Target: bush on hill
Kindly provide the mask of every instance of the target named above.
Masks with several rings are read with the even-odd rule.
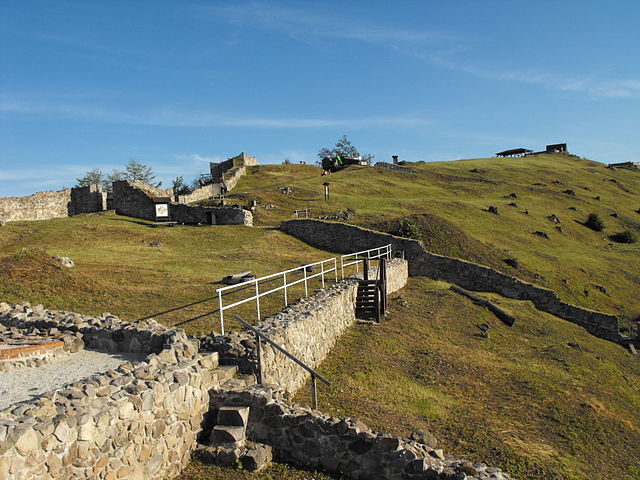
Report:
[[[619,232],[609,237],[612,240],[619,243],[636,243],[638,239],[636,234],[634,232],[627,230],[628,231]]]
[[[595,231],[602,231],[605,227],[605,225],[601,218],[596,214],[595,213],[591,213],[588,217],[586,223],[585,221],[585,226]]]

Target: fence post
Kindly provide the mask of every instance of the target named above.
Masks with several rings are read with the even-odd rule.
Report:
[[[258,281],[256,278],[255,283],[256,300],[257,318],[259,322],[261,319],[260,313],[260,309],[259,290]]]
[[[342,255],[340,259],[341,263],[341,279],[344,280],[344,258]]]
[[[284,293],[284,303],[285,307],[288,305],[287,288],[286,272],[284,272],[283,275]]]
[[[333,261],[334,259],[334,263],[335,281],[337,284],[338,280],[337,264],[337,260],[334,256]]]
[[[311,386],[312,406],[313,410],[317,410],[318,406],[317,397],[317,392],[316,379],[315,375],[311,374]]]
[[[308,296],[307,279],[307,274],[306,267],[303,267],[304,282],[305,292],[305,296]]]
[[[324,261],[322,261],[320,265],[321,265],[321,277],[322,287],[324,290],[325,286],[324,271]]]
[[[257,376],[256,380],[258,385],[262,385],[263,380],[262,369],[261,352],[262,348],[261,344],[261,340],[260,336],[256,333],[255,335],[257,340],[256,347],[257,361],[258,363]]]
[[[221,335],[225,335],[224,324],[223,306],[222,299],[222,292],[218,291],[219,302],[219,306],[220,320]]]

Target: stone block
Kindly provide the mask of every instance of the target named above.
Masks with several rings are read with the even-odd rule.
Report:
[[[220,425],[246,427],[248,423],[249,411],[249,407],[243,407],[223,406],[218,410],[217,423]]]
[[[250,448],[248,448],[245,454],[240,459],[242,467],[250,471],[259,471],[271,464],[273,458],[272,447],[267,445],[255,444]]]
[[[240,444],[244,442],[245,438],[245,428],[243,427],[226,426],[222,425],[217,425],[213,427],[212,436],[212,443],[217,444],[222,444],[229,443]]]

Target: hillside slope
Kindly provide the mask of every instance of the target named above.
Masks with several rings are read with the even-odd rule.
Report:
[[[310,208],[312,217],[349,209],[356,214],[348,222],[363,226],[397,231],[399,221],[408,217],[418,219],[427,215],[438,225],[448,224],[457,230],[430,227],[419,228],[425,242],[434,252],[483,263],[523,279],[553,289],[565,301],[593,309],[635,318],[640,312],[640,243],[623,244],[612,241],[610,235],[627,230],[640,233],[640,173],[626,170],[612,170],[601,164],[569,155],[556,154],[516,158],[497,158],[408,164],[416,173],[407,173],[364,167],[352,167],[325,177],[320,176],[320,169],[304,165],[255,166],[239,183],[235,191],[236,198],[257,200],[260,206],[255,215],[258,224],[273,225],[292,217],[294,209]],[[583,225],[590,213],[596,213],[604,220],[606,227],[601,233],[593,231]],[[324,202],[322,195],[322,184],[325,180],[330,183],[330,201]],[[517,260],[519,268],[515,269],[503,261],[508,258]],[[284,186],[291,186],[292,194],[287,196],[278,190]],[[498,215],[486,211],[492,205],[498,208]],[[533,232],[545,232],[549,238],[543,238]],[[460,232],[470,240],[461,238]]]

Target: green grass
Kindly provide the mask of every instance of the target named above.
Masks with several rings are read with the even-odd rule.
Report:
[[[328,480],[341,478],[317,472],[312,472],[301,470],[287,464],[275,463],[260,472],[249,472],[241,469],[223,468],[215,466],[209,466],[197,461],[193,461],[187,467],[175,480]]]
[[[591,336],[579,327],[538,311],[529,303],[508,300],[495,295],[486,295],[517,316],[515,327],[506,327],[489,312],[449,290],[446,284],[413,277],[408,286],[392,297],[389,317],[379,326],[355,325],[339,340],[330,357],[317,370],[334,383],[331,387],[321,387],[319,395],[320,408],[327,413],[357,417],[375,429],[407,436],[416,428],[427,429],[436,435],[446,452],[495,465],[524,480],[573,479],[636,479],[640,461],[640,362],[621,347]],[[309,405],[308,388],[303,387],[295,400]],[[490,324],[489,338],[480,337],[479,323]]]
[[[634,317],[640,312],[640,244],[618,244],[607,239],[613,232],[640,230],[640,174],[628,171],[610,171],[601,164],[563,155],[540,156],[517,159],[481,159],[411,165],[417,175],[354,166],[325,178],[315,166],[283,165],[252,167],[235,189],[230,201],[257,200],[256,228],[234,226],[151,228],[144,222],[108,213],[37,222],[11,222],[0,229],[0,301],[43,303],[46,307],[94,314],[109,311],[129,321],[212,296],[222,276],[247,270],[263,275],[332,256],[273,229],[296,209],[311,208],[313,216],[352,208],[356,213],[353,223],[394,232],[402,218],[414,220],[428,250],[481,263],[553,289],[566,301],[589,308]],[[444,283],[415,278],[393,300],[388,321],[379,326],[355,326],[344,335],[319,371],[335,383],[329,388],[320,387],[320,407],[328,413],[360,417],[373,428],[405,436],[420,427],[437,435],[445,451],[496,465],[524,480],[640,479],[640,363],[617,345],[594,338],[577,326],[538,311],[530,304],[487,295],[519,319],[513,328],[504,327],[493,315],[448,290]],[[258,476],[201,466],[195,462],[181,479],[218,478],[325,478],[279,466]],[[168,325],[181,324],[191,334],[218,329],[217,315],[183,323],[218,306],[213,300],[156,319]],[[607,225],[603,232],[595,232],[582,225],[589,213],[597,213]],[[263,316],[280,309],[284,299],[279,295],[262,299]],[[77,267],[66,270],[51,260],[50,255],[71,256]],[[234,311],[255,322],[253,302]],[[479,337],[478,323],[491,324],[490,338]],[[331,201],[322,200],[322,182],[330,181]],[[561,219],[562,233],[546,217],[553,213]],[[504,263],[504,258],[517,258],[521,267],[516,270]],[[531,234],[536,230],[548,231],[551,241]],[[308,404],[308,389],[302,388],[298,400]],[[490,205],[498,205],[500,216],[483,211]],[[278,192],[283,185],[293,188],[290,197]],[[291,302],[303,293],[301,286],[288,297]],[[604,285],[609,293],[599,292],[592,284]],[[161,247],[149,247],[151,241],[161,241]],[[578,196],[561,193],[572,188]],[[245,292],[229,298],[237,301]],[[503,198],[514,192],[518,198]]]
[[[36,222],[11,222],[0,230],[0,258],[3,274],[0,278],[0,300],[10,302],[30,301],[43,304],[48,308],[76,311],[87,314],[113,313],[129,321],[213,296],[223,276],[249,270],[260,276],[330,257],[328,253],[314,249],[276,230],[236,226],[152,228],[143,222],[106,213]],[[217,308],[217,302],[212,301],[155,318],[168,325],[176,324]],[[218,314],[181,325],[190,333],[218,330]],[[255,321],[255,303],[251,302],[228,312],[227,329],[236,326],[230,318],[233,313]],[[264,317],[281,309],[283,302],[282,294],[262,299],[261,308]],[[50,259],[51,255],[70,256],[77,265],[72,269],[62,268]],[[301,296],[303,288],[301,284],[289,292],[289,302]],[[251,292],[246,291],[227,298],[227,303],[245,298]],[[310,289],[321,287],[318,280],[309,284]],[[148,246],[153,240],[163,244],[158,247]]]
[[[364,167],[352,167],[325,177],[320,176],[320,169],[302,165],[257,166],[240,180],[234,192],[237,199],[256,199],[261,206],[255,215],[257,224],[272,225],[293,217],[293,209],[310,208],[314,216],[351,208],[357,213],[352,223],[368,227],[387,227],[392,232],[402,217],[430,218],[422,232],[427,246],[435,252],[485,264],[555,290],[563,300],[588,308],[630,316],[640,313],[640,244],[619,244],[609,240],[607,235],[626,230],[640,233],[640,174],[632,171],[607,169],[605,165],[568,155],[541,155],[532,157],[479,159],[410,164],[419,173],[411,174]],[[608,227],[602,232],[595,232],[582,225],[590,213],[598,213]],[[516,257],[523,269],[517,272],[504,265],[503,258]],[[325,180],[330,182],[331,197],[329,203],[322,200],[322,184]],[[291,186],[292,196],[285,196],[277,190],[283,186]],[[489,205],[498,205],[499,216],[486,212]],[[549,241],[532,234],[543,230],[550,235]],[[608,296],[593,287],[594,283],[607,287]],[[558,226],[546,218],[554,213],[561,222]],[[456,241],[451,245],[449,232],[455,230]],[[569,189],[575,190],[576,197],[561,192]],[[472,169],[481,169],[485,173],[473,173]],[[518,198],[506,198],[513,192]],[[508,206],[515,201],[518,207]]]

